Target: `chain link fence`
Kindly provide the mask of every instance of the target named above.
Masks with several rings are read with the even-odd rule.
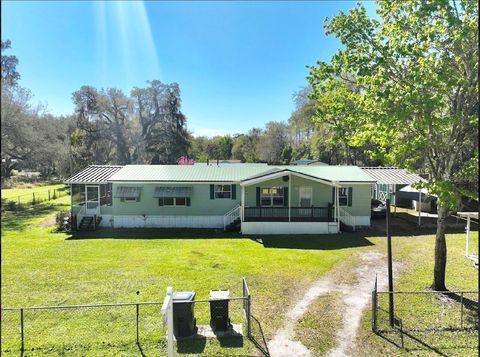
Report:
[[[455,330],[477,330],[479,325],[478,306],[478,292],[449,292],[424,291],[422,292],[394,292],[394,313],[397,324],[401,323],[402,331]],[[372,315],[375,320],[373,324],[374,331],[385,331],[391,328],[389,324],[389,292],[376,292],[374,308]]]
[[[160,313],[161,302],[147,302],[143,303],[112,304],[105,305],[83,305],[48,307],[16,308],[8,308],[2,309],[2,353],[25,351],[51,352],[61,350],[93,350],[111,347],[120,348],[145,342],[154,343],[160,340],[161,336],[165,336],[165,329]]]
[[[381,336],[398,347],[407,350],[427,349],[441,354],[442,346],[455,345],[467,355],[477,350],[479,323],[479,310],[478,292],[472,291],[455,291],[449,292],[427,291],[399,291],[393,292],[394,310],[393,326],[390,325],[389,304],[389,292],[378,292],[375,285],[372,294],[372,331]]]
[[[162,302],[141,302],[137,303],[102,304],[11,308],[1,308],[1,355],[18,355],[26,351],[59,354],[69,351],[73,353],[101,355],[107,353],[114,354],[143,354],[149,351],[156,355],[166,355],[167,348],[166,335],[167,331],[161,312]],[[209,337],[217,338],[221,347],[244,347],[244,338],[252,340],[251,325],[251,298],[246,281],[242,279],[243,296],[232,297],[220,303],[227,304],[221,308],[227,311],[231,330],[224,334],[214,333],[210,327],[212,323],[211,300],[193,300],[195,320],[200,339],[179,339],[176,344],[178,353],[201,353],[205,345],[202,341]]]

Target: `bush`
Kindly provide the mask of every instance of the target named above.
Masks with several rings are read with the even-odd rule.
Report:
[[[72,226],[71,221],[71,216],[69,211],[61,211],[56,213],[56,231],[61,232],[67,232],[71,231]]]
[[[15,201],[7,201],[6,199],[2,199],[1,202],[1,210],[4,211],[14,211],[18,209],[19,208]]]
[[[6,207],[7,205],[6,210],[12,211],[15,211],[17,208],[16,202],[14,201],[8,201]]]

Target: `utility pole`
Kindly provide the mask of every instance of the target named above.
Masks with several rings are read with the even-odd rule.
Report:
[[[390,227],[390,199],[387,199],[386,202],[387,209],[386,210],[386,225],[387,239],[388,259],[387,257],[388,263],[388,279],[389,301],[389,318],[390,326],[393,327],[394,325],[394,307],[393,284],[393,279],[392,256],[391,232]]]

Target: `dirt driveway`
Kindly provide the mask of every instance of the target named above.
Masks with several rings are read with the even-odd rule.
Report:
[[[310,303],[320,296],[332,292],[340,292],[343,297],[343,325],[336,333],[335,347],[327,355],[332,357],[343,356],[347,355],[355,339],[364,309],[369,305],[374,280],[376,275],[378,276],[378,289],[384,289],[387,285],[386,257],[377,250],[371,250],[358,253],[360,261],[357,268],[350,272],[355,275],[354,283],[347,283],[338,284],[335,277],[335,269],[312,284],[304,296],[286,313],[284,326],[278,330],[268,344],[269,352],[272,357],[289,357],[294,356],[299,357],[312,356],[311,351],[299,341],[295,340],[294,328],[298,320],[307,310]]]

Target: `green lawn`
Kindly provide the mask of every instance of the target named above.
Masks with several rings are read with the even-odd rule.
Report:
[[[209,289],[228,288],[235,297],[241,295],[241,277],[246,276],[253,297],[252,304],[253,314],[259,321],[267,340],[281,324],[283,312],[294,303],[294,296],[338,263],[351,260],[354,265],[353,254],[361,250],[378,249],[385,252],[385,239],[360,232],[350,234],[315,236],[290,236],[264,237],[262,242],[235,234],[206,230],[105,230],[74,235],[56,233],[42,223],[57,210],[68,207],[67,197],[19,213],[7,212],[2,217],[2,306],[66,305],[70,304],[162,301],[166,287],[171,285],[177,290],[196,290],[198,300],[208,298]],[[30,355],[50,354],[71,355],[141,355],[135,343],[135,312],[133,307],[117,309],[88,309],[71,311],[25,312],[26,347]],[[404,264],[403,274],[396,281],[396,288],[423,290],[431,280],[433,248],[433,236],[428,234],[424,236],[394,237],[394,258]],[[452,289],[476,289],[476,272],[463,256],[464,234],[448,235],[449,265],[447,284]],[[250,341],[244,339],[208,340],[179,341],[177,349],[178,354],[226,355],[260,354]],[[140,316],[141,347],[145,355],[159,355],[159,351],[164,351],[164,330],[159,317],[159,306],[141,307]],[[3,351],[18,355],[18,313],[5,313],[2,317]],[[365,345],[370,355],[381,355],[384,350],[397,354],[399,350],[384,344],[368,330],[368,313],[366,313],[359,341]],[[208,324],[209,305],[198,303],[195,307],[197,324]],[[231,302],[231,316],[234,323],[242,323],[240,303]],[[310,314],[301,321],[306,327],[315,329],[315,323],[324,323]],[[319,300],[311,309],[335,306],[335,302]],[[261,342],[260,327],[254,324],[254,335]],[[322,351],[329,346],[329,342],[319,346]],[[476,238],[472,238],[472,246],[476,246]]]
[[[156,230],[100,231],[72,236],[62,233],[52,233],[52,228],[40,225],[43,219],[55,209],[55,205],[44,205],[43,212],[37,216],[34,208],[22,217],[10,212],[3,216],[2,255],[2,306],[59,305],[89,303],[105,303],[147,301],[162,301],[166,287],[171,285],[178,290],[196,290],[198,300],[208,298],[209,289],[229,288],[233,296],[241,295],[241,277],[246,276],[253,296],[253,313],[260,321],[267,338],[281,325],[283,309],[292,303],[293,294],[304,289],[314,280],[330,269],[337,263],[346,259],[357,249],[368,249],[372,246],[367,240],[359,237],[318,236],[264,238],[264,244],[240,235],[206,230],[180,230],[162,231]],[[62,327],[57,324],[53,332],[38,334],[31,330],[29,344],[35,346],[45,346],[56,341],[53,336],[60,336]],[[55,318],[69,320],[69,313],[54,312],[42,317],[36,312],[31,318],[36,321],[42,321],[41,326],[55,325]],[[197,323],[208,323],[209,306],[205,304],[196,304]],[[198,342],[204,353],[215,353],[218,347],[212,340]],[[243,346],[231,346],[238,354],[256,350],[244,339]],[[232,319],[236,322],[241,322],[240,303],[232,303]],[[87,333],[85,344],[94,351],[102,346],[90,346],[97,336]],[[94,317],[82,317],[78,319],[84,326],[96,326]],[[179,351],[192,351],[189,346],[179,344]]]
[[[403,335],[403,349],[398,347],[402,345],[402,337],[400,333],[391,330],[384,333],[373,334],[371,330],[371,310],[367,309],[362,320],[360,332],[356,342],[357,348],[353,353],[358,356],[385,355],[412,355],[425,356],[436,355],[461,356],[477,356],[478,331],[413,331]],[[394,237],[392,241],[394,259],[401,264],[400,272],[394,277],[394,291],[419,291],[428,290],[432,278],[434,234],[411,237]],[[401,319],[405,329],[429,330],[435,327],[460,326],[461,303],[443,296],[409,295],[395,295],[395,318]],[[465,251],[465,233],[447,234],[447,243],[448,259],[446,277],[447,288],[451,291],[478,291],[478,272],[464,255]],[[380,295],[379,300],[379,306],[384,311],[379,314],[379,328],[389,330],[388,323],[388,295]],[[474,326],[475,320],[478,326],[478,311],[473,311],[474,304],[470,304],[466,301],[464,307],[464,313],[465,325]],[[478,230],[471,234],[471,253],[478,254]],[[464,297],[478,302],[477,294],[471,294]],[[374,243],[380,244],[373,238]]]
[[[42,195],[46,192],[47,196],[50,189],[53,196],[53,190],[64,189],[66,186],[63,184],[53,184],[51,185],[32,185],[32,187],[26,187],[6,189],[1,189],[1,195],[3,199],[16,199],[20,196],[30,196],[33,192],[37,195]]]

